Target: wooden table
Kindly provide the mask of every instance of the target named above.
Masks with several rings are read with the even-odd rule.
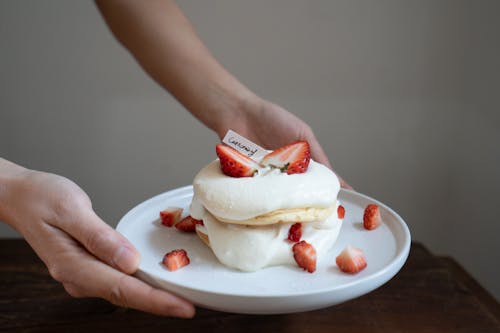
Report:
[[[500,332],[500,305],[481,287],[451,258],[434,256],[419,243],[413,243],[408,261],[399,273],[385,285],[365,296],[330,308],[299,314],[261,316],[232,314],[200,309],[193,320],[185,320],[159,317],[136,311],[119,308],[99,299],[74,299],[67,295],[61,285],[52,280],[43,264],[23,240],[0,240],[0,331],[25,332],[110,332],[218,332],[222,333],[239,332],[263,333],[268,332],[473,332]]]

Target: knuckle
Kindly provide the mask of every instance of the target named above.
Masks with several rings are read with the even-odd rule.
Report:
[[[58,193],[53,199],[53,209],[56,216],[61,219],[71,219],[82,209],[91,207],[90,199],[88,197],[84,192],[78,189],[68,188],[68,186],[61,186]]]
[[[54,211],[56,215],[60,218],[66,219],[74,213],[72,198],[70,194],[62,192],[63,193],[60,193],[55,201],[54,206]]]
[[[109,234],[106,230],[98,229],[96,230],[92,230],[92,231],[88,233],[86,240],[85,245],[90,252],[92,253],[96,253],[101,252],[98,250],[104,246],[102,245],[109,244],[111,241]]]
[[[76,285],[69,283],[63,283],[63,286],[67,293],[71,296],[75,298],[81,298],[86,296]]]
[[[61,265],[53,264],[49,264],[47,268],[48,268],[49,274],[57,281],[63,283],[66,281],[67,276],[65,271]]]
[[[124,307],[129,307],[129,303],[127,298],[125,284],[125,280],[128,276],[122,276],[115,285],[111,288],[110,289],[108,294],[106,298],[107,300],[116,305]]]

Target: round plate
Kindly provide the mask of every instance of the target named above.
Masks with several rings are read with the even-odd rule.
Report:
[[[411,240],[408,228],[399,215],[385,205],[367,196],[353,191],[341,190],[339,194],[339,200],[345,208],[346,214],[337,242],[325,258],[318,258],[317,270],[311,274],[294,265],[269,267],[255,272],[243,272],[226,267],[219,262],[209,248],[193,233],[186,233],[162,226],[159,220],[159,212],[168,207],[181,207],[185,210],[183,216],[188,214],[192,196],[192,186],[187,186],[163,193],[145,201],[128,212],[118,224],[117,230],[127,237],[141,253],[141,262],[136,276],[149,284],[172,292],[202,307],[227,312],[255,314],[272,314],[298,312],[328,307],[365,294],[384,284],[400,270],[408,256]],[[354,275],[341,272],[335,264],[335,258],[347,244],[363,249],[368,264],[365,269]],[[164,254],[178,248],[185,249],[191,261],[189,265],[172,273],[160,264]],[[377,229],[370,231],[364,229],[362,223],[364,208],[368,203],[377,203],[380,207],[382,223]]]

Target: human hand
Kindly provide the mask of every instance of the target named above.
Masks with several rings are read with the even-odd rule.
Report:
[[[192,304],[176,296],[161,290],[155,289],[130,275],[136,271],[140,260],[139,253],[127,239],[101,220],[92,209],[91,202],[86,193],[72,181],[57,175],[23,169],[24,171],[16,174],[0,193],[3,201],[0,218],[9,223],[21,233],[44,262],[53,278],[62,283],[67,292],[73,297],[99,297],[119,306],[132,308],[160,315],[184,317],[193,317],[194,309]]]
[[[244,111],[232,120],[228,127],[267,149],[275,149],[294,141],[303,140],[307,141],[310,145],[312,158],[316,161],[323,164],[332,169],[332,165],[310,127],[303,121],[288,111],[277,105],[267,101],[260,100],[255,103],[248,103],[243,107]],[[352,187],[337,174],[342,188],[352,189]],[[226,133],[218,133],[221,139]]]

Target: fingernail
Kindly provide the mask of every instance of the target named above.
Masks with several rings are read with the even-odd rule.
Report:
[[[135,272],[138,266],[139,262],[139,257],[136,251],[132,250],[126,246],[121,246],[116,253],[115,257],[113,261],[115,266],[125,273],[131,273]]]

